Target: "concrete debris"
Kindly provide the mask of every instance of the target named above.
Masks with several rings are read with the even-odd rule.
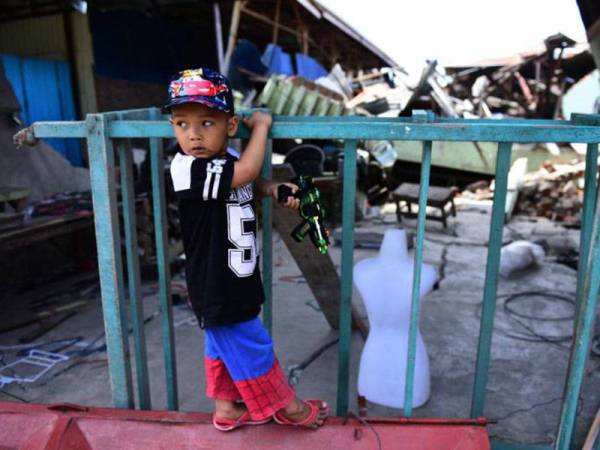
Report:
[[[568,118],[570,111],[563,112],[562,100],[564,95],[578,80],[583,78],[594,70],[594,63],[587,47],[577,46],[573,40],[561,34],[557,34],[546,38],[543,50],[520,56],[514,61],[483,63],[478,67],[458,68],[451,73],[452,81],[446,90],[447,95],[455,101],[462,100],[472,105],[472,109],[467,108],[463,112],[462,117],[500,117],[505,116],[553,119]],[[445,112],[445,105],[440,105],[441,112]]]
[[[585,163],[577,160],[567,164],[556,164],[546,161],[539,170],[525,175],[517,204],[518,212],[523,215],[544,217],[569,225],[576,226],[580,224],[581,218],[581,210],[583,203],[583,179],[585,171]]]
[[[260,102],[289,115],[329,115],[354,114],[385,117],[410,116],[413,110],[431,110],[439,115],[454,118],[485,118],[520,117],[553,119],[568,118],[575,94],[566,96],[571,87],[579,89],[577,81],[591,78],[597,82],[597,78],[590,75],[595,69],[592,57],[587,47],[580,46],[561,33],[547,38],[542,49],[501,61],[485,61],[462,67],[442,67],[434,60],[426,63],[420,74],[409,74],[404,68],[384,68],[352,74],[344,72],[337,64],[326,77],[320,77],[314,84],[297,76],[288,77],[278,76],[285,95],[291,99],[309,97],[306,102],[310,105],[314,102],[310,93],[317,86],[325,90],[319,93],[328,97],[334,102],[339,102],[340,107],[314,108],[309,112],[306,107],[294,107],[295,100],[283,100],[279,103],[270,101],[273,81],[267,82],[260,97]],[[597,109],[600,103],[591,98],[588,103]],[[563,96],[568,100],[563,107]]]
[[[538,265],[543,262],[545,255],[544,249],[540,245],[527,241],[514,241],[501,249],[500,273],[504,278],[508,277],[513,273],[524,269],[532,265]]]

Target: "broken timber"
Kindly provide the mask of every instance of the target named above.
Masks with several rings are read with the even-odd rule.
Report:
[[[300,219],[297,211],[279,207],[274,207],[273,212],[273,224],[281,236],[289,251],[304,277],[331,328],[338,329],[339,319],[340,287],[340,278],[333,262],[328,254],[322,255],[315,248],[309,238],[298,244],[290,235],[292,230],[298,223]],[[288,181],[294,177],[293,170],[288,164],[274,168],[273,179],[277,181]],[[359,330],[365,340],[368,333],[368,326],[361,317],[353,304],[352,307],[352,316],[353,326]]]

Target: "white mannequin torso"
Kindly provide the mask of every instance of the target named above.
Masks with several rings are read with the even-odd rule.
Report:
[[[376,257],[363,260],[354,266],[354,282],[364,301],[369,319],[370,331],[361,356],[358,384],[358,392],[370,401],[387,406],[403,407],[413,277],[414,261],[407,251],[406,232],[395,229],[386,231],[380,251]],[[417,337],[413,399],[413,407],[419,407],[427,401],[430,391],[429,365],[425,345],[419,331]],[[432,290],[437,278],[434,267],[423,264],[421,272],[420,300]]]

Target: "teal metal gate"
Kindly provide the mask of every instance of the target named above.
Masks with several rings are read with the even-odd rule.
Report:
[[[348,411],[354,212],[356,189],[356,146],[359,139],[422,141],[421,185],[418,214],[404,414],[411,416],[417,327],[419,316],[419,292],[425,225],[425,209],[430,173],[433,141],[485,141],[498,143],[495,173],[496,186],[492,210],[481,321],[471,405],[471,417],[482,416],[489,368],[507,185],[512,143],[572,142],[587,143],[584,199],[573,341],[563,399],[555,449],[570,449],[575,427],[577,405],[592,336],[595,309],[600,288],[600,208],[596,208],[598,145],[600,141],[600,115],[575,115],[570,121],[457,119],[438,118],[428,112],[418,112],[410,118],[320,117],[274,117],[270,139],[297,138],[344,139],[341,292],[340,307],[337,415],[345,415]],[[162,139],[173,137],[171,125],[161,117],[158,108],[87,115],[86,121],[34,123],[32,127],[36,138],[87,138],[96,230],[102,299],[113,401],[117,408],[134,408],[134,399],[126,336],[124,283],[115,174],[115,148],[120,162],[126,257],[139,403],[141,409],[151,409],[141,304],[140,277],[136,251],[137,247],[130,138],[149,138],[150,144],[154,216],[159,278],[159,298],[162,326],[168,409],[178,410],[178,400],[169,271],[166,250],[167,241],[162,153]],[[266,297],[263,320],[270,331],[272,294],[271,199],[263,199],[263,275]],[[270,140],[262,175],[268,178],[270,174]],[[496,442],[494,448],[534,448]],[[247,130],[240,130],[239,137],[248,137]]]

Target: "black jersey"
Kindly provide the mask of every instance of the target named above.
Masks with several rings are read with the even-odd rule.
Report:
[[[236,150],[228,149],[227,154],[213,159],[198,158],[178,152],[172,162],[170,170],[175,191],[178,197],[181,228],[186,259],[186,278],[191,303],[202,326],[217,326],[250,320],[258,315],[264,299],[264,294],[259,272],[259,261],[256,242],[256,222],[253,204],[253,183],[231,189],[235,161],[239,158]]]

